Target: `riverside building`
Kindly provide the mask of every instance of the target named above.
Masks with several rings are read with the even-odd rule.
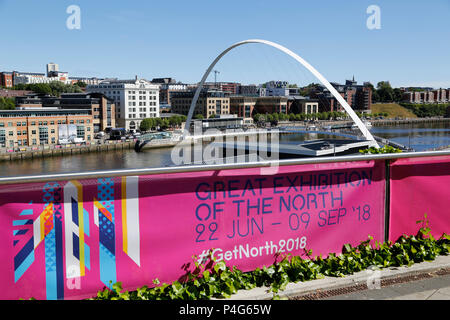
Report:
[[[94,133],[116,126],[115,119],[115,106],[113,100],[100,93],[64,93],[59,97],[47,96],[39,94],[29,94],[25,96],[16,97],[16,108],[23,110],[33,108],[33,109],[46,108],[56,108],[65,110],[74,109],[87,110],[91,113],[93,120],[92,122]]]
[[[93,117],[90,110],[85,110],[69,109],[67,110],[55,108],[29,108],[21,110],[0,110],[0,147],[13,148],[25,146],[36,146],[53,144],[57,144],[60,134],[59,130],[64,128],[68,125],[76,126],[76,132],[77,138],[81,138],[87,142],[93,141]]]
[[[137,77],[132,80],[126,80],[110,79],[102,81],[96,85],[88,85],[85,90],[89,93],[101,93],[113,101],[115,105],[116,126],[130,130],[138,129],[141,122],[146,118],[154,118],[160,116],[159,92],[159,85],[155,84],[143,79],[139,79]]]
[[[194,117],[199,114],[206,118],[210,118],[211,116],[224,115],[230,114],[230,98],[226,92],[207,89],[202,89],[197,102],[194,112]],[[195,91],[190,90],[188,91],[180,91],[172,93],[171,102],[171,109],[173,113],[186,115],[188,114]]]

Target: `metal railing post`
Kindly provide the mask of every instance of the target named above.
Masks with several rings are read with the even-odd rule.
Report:
[[[384,240],[386,243],[389,239],[390,216],[390,203],[391,199],[390,194],[390,159],[385,159],[385,205],[384,226]]]

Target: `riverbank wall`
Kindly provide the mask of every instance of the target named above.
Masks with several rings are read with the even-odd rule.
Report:
[[[404,124],[410,124],[431,123],[435,123],[450,122],[450,118],[412,118],[408,119],[383,119],[371,120],[372,125],[377,126],[389,125]]]
[[[0,161],[9,161],[55,157],[73,155],[96,152],[102,152],[134,149],[135,141],[131,141],[127,142],[98,144],[82,145],[79,146],[71,145],[59,148],[53,148],[49,147],[45,149],[31,150],[20,151],[4,152],[0,152]],[[162,143],[154,142],[146,146],[146,149],[157,148],[162,148],[173,147],[175,144],[164,142]]]
[[[59,148],[50,148],[34,150],[7,152],[0,153],[0,161],[8,161],[30,159],[62,156],[71,155],[94,152],[101,152],[113,150],[130,149],[134,147],[134,142],[120,142],[122,143],[106,144],[96,144],[76,146],[77,145],[63,147]]]

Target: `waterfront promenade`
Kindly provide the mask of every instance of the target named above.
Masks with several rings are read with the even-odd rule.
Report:
[[[90,153],[114,151],[122,150],[125,151],[133,150],[135,145],[136,139],[128,139],[123,141],[119,140],[114,141],[108,140],[97,140],[83,144],[52,145],[36,146],[25,146],[13,148],[0,148],[0,161],[7,161],[33,159]],[[371,124],[376,127],[385,126],[411,124],[426,124],[445,123],[450,122],[450,118],[413,118],[411,119],[380,119],[370,120]],[[157,148],[170,148],[174,146],[178,143],[179,139],[155,139],[146,144],[146,149]],[[276,127],[281,128],[285,126],[304,128],[313,124],[303,121],[280,121]],[[333,125],[346,125],[351,126],[351,121],[347,120],[328,121],[322,120],[314,122],[317,126],[322,127]],[[434,149],[444,149],[448,146],[442,146]]]

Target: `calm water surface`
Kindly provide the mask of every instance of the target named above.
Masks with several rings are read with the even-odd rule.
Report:
[[[171,148],[165,148],[161,149],[151,149],[137,154],[134,150],[118,151],[112,151],[100,153],[90,153],[78,155],[56,157],[30,160],[10,161],[2,162],[0,166],[0,176],[7,176],[30,175],[50,173],[74,172],[132,168],[143,168],[172,166],[171,155]],[[417,124],[413,125],[409,124],[392,126],[372,127],[370,131],[375,135],[393,140],[404,145],[409,146],[418,151],[450,145],[450,122],[434,124]],[[292,134],[280,136],[280,141],[288,143],[318,138],[326,137],[322,135],[314,135]]]

